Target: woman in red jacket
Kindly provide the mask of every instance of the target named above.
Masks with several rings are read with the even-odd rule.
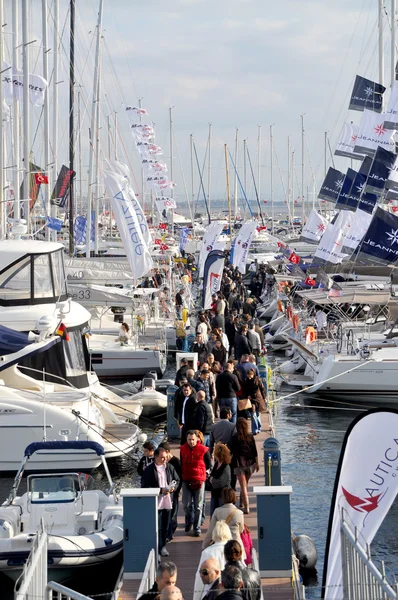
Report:
[[[182,469],[182,501],[185,513],[185,531],[189,533],[193,524],[194,530],[194,535],[198,538],[201,534],[200,526],[201,522],[203,501],[205,492],[206,471],[211,468],[211,458],[207,447],[202,445],[195,430],[189,430],[187,434],[187,441],[180,449],[180,454]],[[191,505],[193,502],[194,508],[194,516],[192,521]]]

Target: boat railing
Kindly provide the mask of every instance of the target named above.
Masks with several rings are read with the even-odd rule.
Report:
[[[39,382],[46,383],[45,377],[48,376],[55,379],[59,380],[63,385],[69,386],[72,390],[78,390],[73,384],[62,377],[46,371],[44,370],[40,370],[30,367],[23,365],[18,365],[18,369],[24,371],[28,371],[40,374],[43,380],[34,380]],[[11,387],[13,386],[8,386]]]
[[[138,591],[136,600],[137,600],[144,594],[150,590],[153,585],[155,581],[156,569],[156,558],[155,551],[156,550],[152,549],[149,554]]]
[[[371,600],[375,598],[382,600],[398,600],[398,583],[390,584],[387,580],[384,562],[381,560],[381,572],[373,561],[371,556],[370,545],[360,543],[358,530],[355,526],[354,532],[344,517],[344,512],[343,512],[341,528],[342,563],[344,600]]]
[[[15,584],[14,595],[14,600],[28,600],[31,598],[43,598],[47,583],[47,562],[48,538],[46,533],[43,519],[41,519],[39,529],[33,540],[30,553],[21,575]]]
[[[49,582],[46,588],[46,596],[39,596],[45,598],[45,600],[91,600],[91,598],[89,597],[74,591],[58,583],[53,582]]]

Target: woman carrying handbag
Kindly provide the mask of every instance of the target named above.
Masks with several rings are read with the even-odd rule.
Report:
[[[233,457],[232,464],[234,470],[234,474],[237,475],[241,490],[240,497],[240,505],[243,510],[244,514],[249,514],[248,483],[253,472],[259,470],[259,465],[256,445],[253,434],[249,432],[249,421],[243,418],[238,418],[236,426],[236,434],[232,437],[231,444],[231,449]]]
[[[212,516],[215,509],[221,506],[221,496],[223,488],[229,488],[231,483],[231,471],[230,467],[231,459],[231,453],[228,447],[224,444],[219,442],[215,445],[214,452],[214,457],[215,461],[209,480],[211,495],[210,517]]]

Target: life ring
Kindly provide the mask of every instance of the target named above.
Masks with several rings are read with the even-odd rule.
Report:
[[[314,327],[310,326],[308,326],[305,331],[305,336],[306,344],[310,344],[317,340],[317,333]]]

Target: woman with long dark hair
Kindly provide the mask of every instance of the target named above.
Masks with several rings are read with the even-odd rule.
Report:
[[[229,488],[231,483],[231,471],[230,467],[231,459],[231,453],[228,446],[219,442],[215,445],[214,452],[214,458],[215,460],[213,468],[210,475],[211,493],[211,498],[210,517],[211,517],[215,509],[221,506],[221,494],[224,487]]]
[[[249,431],[249,421],[243,418],[237,418],[236,433],[232,438],[231,443],[231,451],[233,456],[232,463],[234,473],[238,478],[241,490],[240,495],[240,505],[245,515],[249,513],[248,484],[252,473],[259,470],[258,454],[254,437]]]

